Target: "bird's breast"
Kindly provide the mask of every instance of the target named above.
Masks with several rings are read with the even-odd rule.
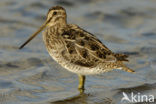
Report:
[[[57,29],[53,28],[47,28],[43,33],[43,39],[45,44],[47,48],[52,48],[53,49],[62,45],[63,45],[62,42],[63,41],[59,38],[59,34],[60,34]]]
[[[47,49],[48,53],[49,51],[50,56],[52,56],[54,60],[58,61],[61,60],[62,60],[61,55],[65,48],[63,42],[59,37],[59,34],[61,34],[55,31],[55,30],[51,28],[52,29],[48,28],[50,29],[46,29],[43,33],[42,36],[43,34],[43,40]]]

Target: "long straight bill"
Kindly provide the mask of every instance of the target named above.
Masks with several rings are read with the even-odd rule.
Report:
[[[28,43],[37,35],[45,28],[48,23],[49,23],[50,19],[44,23],[37,31],[33,34],[32,35],[28,40],[19,47],[19,49],[21,49]]]

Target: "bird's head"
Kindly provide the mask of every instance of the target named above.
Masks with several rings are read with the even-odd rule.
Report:
[[[50,27],[58,25],[58,27],[66,25],[66,19],[67,15],[66,17],[66,12],[64,8],[60,6],[55,6],[51,8],[50,8],[47,14],[47,18],[45,22],[32,36],[23,44],[18,48],[21,49],[29,42],[38,34],[44,29],[47,27]]]
[[[57,24],[64,25],[66,24],[66,19],[67,15],[66,17],[66,12],[64,8],[60,6],[55,6],[51,8],[50,8],[47,14],[47,20],[45,21],[49,21],[48,22],[47,26],[53,26]]]

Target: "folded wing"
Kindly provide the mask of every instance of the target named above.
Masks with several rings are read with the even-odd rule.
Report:
[[[65,44],[66,50],[64,50],[63,55],[68,61],[72,61],[72,63],[83,66],[88,67],[94,67],[100,62],[104,63],[107,62],[116,62],[118,59],[120,55],[116,55],[110,50],[99,40],[93,35],[90,33],[86,31],[85,31],[77,26],[73,25],[75,26],[71,25],[66,31],[65,30],[61,36],[61,38],[63,38]]]

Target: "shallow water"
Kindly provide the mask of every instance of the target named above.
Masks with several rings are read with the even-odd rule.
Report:
[[[156,100],[156,0],[76,0],[65,0],[67,1],[59,0],[28,0],[24,2],[23,0],[1,0],[0,5],[0,52],[0,104],[122,104],[126,104],[129,102],[121,102],[124,92],[130,95],[132,91],[136,94],[140,93],[142,95],[154,95]],[[121,52],[130,55],[127,65],[135,70],[137,74],[132,74],[118,70],[117,70],[99,75],[91,76],[87,77],[85,94],[79,95],[77,88],[78,81],[76,75],[65,70],[52,59],[47,52],[43,43],[41,35],[38,36],[22,50],[18,50],[18,48],[44,21],[49,7],[60,4],[66,8],[68,16],[68,22],[76,24],[90,32],[94,33],[100,40],[114,52]],[[135,103],[139,104],[143,103]]]

